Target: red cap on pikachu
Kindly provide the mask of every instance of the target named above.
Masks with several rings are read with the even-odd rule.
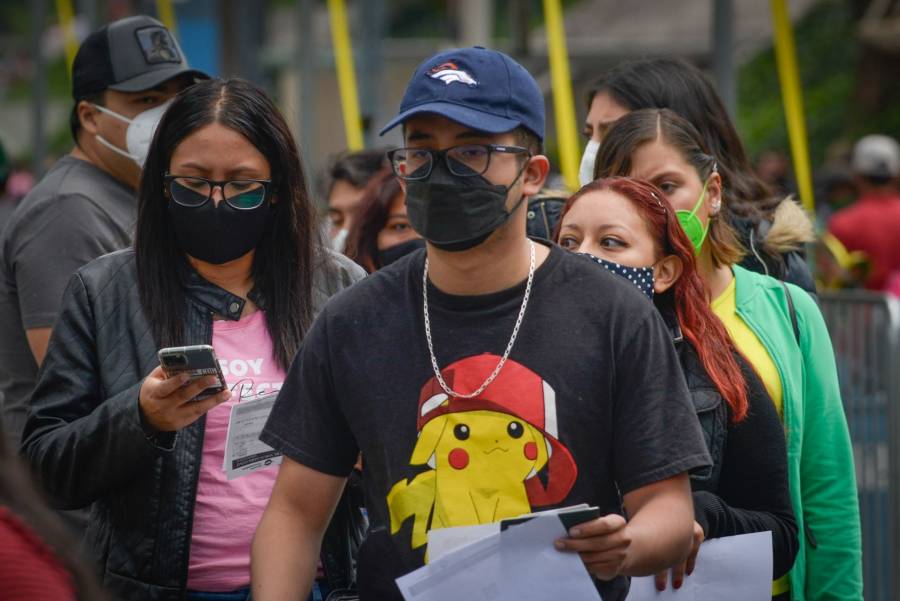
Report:
[[[507,360],[498,376],[480,395],[470,399],[447,395],[433,376],[421,390],[417,418],[417,429],[421,432],[426,423],[441,415],[471,411],[486,410],[502,413],[521,419],[540,431],[544,435],[548,455],[546,487],[536,472],[524,482],[531,506],[546,506],[560,503],[568,494],[577,476],[577,467],[569,451],[558,439],[558,431],[555,392],[551,386],[532,370],[513,360]],[[477,389],[495,369],[500,359],[497,355],[487,353],[460,360],[443,369],[440,373],[449,387],[463,395]]]

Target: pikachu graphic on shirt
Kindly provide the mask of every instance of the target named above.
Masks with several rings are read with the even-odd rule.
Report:
[[[557,439],[556,403],[554,390],[536,374],[521,364],[508,360],[495,380],[477,397],[469,399],[447,395],[433,376],[421,391],[417,421],[419,436],[409,463],[430,468],[409,479],[402,480],[393,485],[387,497],[392,534],[396,534],[407,520],[413,519],[411,547],[415,549],[427,544],[427,532],[432,529],[490,523],[528,513],[535,507],[557,504],[567,496],[577,478],[577,468],[571,454]],[[461,359],[443,370],[441,375],[452,389],[462,392],[477,389],[493,370],[500,358],[492,353]],[[546,469],[546,487],[537,475]]]

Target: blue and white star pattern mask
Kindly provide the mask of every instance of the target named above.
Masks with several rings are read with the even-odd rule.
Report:
[[[633,284],[652,301],[654,294],[654,270],[652,266],[648,267],[630,267],[606,260],[587,253],[575,253],[592,260],[605,268],[609,271],[626,279]]]

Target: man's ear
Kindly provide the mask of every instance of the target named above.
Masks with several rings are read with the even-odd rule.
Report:
[[[661,294],[668,290],[680,277],[683,271],[683,265],[680,257],[673,255],[668,255],[656,263],[654,270],[654,293]]]
[[[79,100],[76,106],[76,113],[82,129],[92,136],[96,135],[98,132],[98,127],[96,121],[96,115],[98,112],[91,103],[85,100]]]
[[[523,185],[523,195],[528,196],[533,196],[540,192],[543,187],[549,171],[549,161],[545,155],[536,155],[529,158],[522,175]]]

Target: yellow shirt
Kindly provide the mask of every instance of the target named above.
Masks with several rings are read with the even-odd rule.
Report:
[[[733,277],[726,290],[718,297],[712,301],[711,308],[724,324],[729,335],[737,348],[751,364],[764,383],[765,387],[775,406],[779,416],[783,418],[783,396],[782,385],[777,368],[767,350],[757,336],[736,312],[736,281]]]

